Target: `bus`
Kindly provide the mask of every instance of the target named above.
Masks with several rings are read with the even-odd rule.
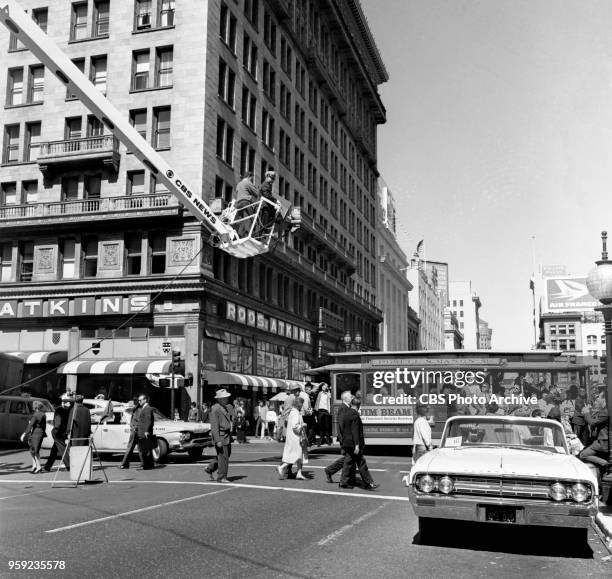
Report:
[[[411,445],[416,404],[421,403],[430,406],[429,416],[434,442],[439,441],[447,417],[457,414],[509,413],[527,415],[540,406],[545,412],[548,396],[559,395],[563,401],[580,387],[590,388],[588,366],[579,363],[577,357],[557,351],[535,350],[521,352],[448,350],[440,351],[362,352],[332,353],[333,363],[309,371],[312,382],[325,381],[331,385],[333,397],[333,427],[336,434],[337,413],[341,403],[341,394],[346,390],[361,399],[360,413],[364,426],[365,442],[369,445]]]

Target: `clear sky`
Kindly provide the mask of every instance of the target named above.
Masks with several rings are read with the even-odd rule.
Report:
[[[378,168],[395,197],[400,223],[399,242],[410,255],[420,239],[425,238],[426,258],[449,262],[450,280],[471,280],[482,301],[481,315],[493,329],[493,348],[531,348],[533,332],[529,281],[532,271],[532,236],[536,236],[537,263],[567,265],[570,274],[586,274],[600,255],[600,230],[612,227],[612,0],[362,0],[362,5],[391,79],[379,88],[387,113],[387,123],[379,127]]]

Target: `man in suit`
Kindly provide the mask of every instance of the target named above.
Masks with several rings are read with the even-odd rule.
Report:
[[[138,442],[137,429],[141,409],[138,405],[138,397],[133,402],[129,403],[127,411],[129,412],[131,404],[130,432],[130,436],[126,450],[119,468],[121,469],[125,469],[129,468],[130,461],[130,457]]]
[[[152,407],[149,404],[149,399],[147,395],[139,395],[138,400],[140,405],[140,409],[137,420],[136,427],[136,432],[143,470],[154,469],[154,462],[152,453],[154,441],[153,431],[154,425],[154,415]]]
[[[361,398],[356,396],[351,400],[351,410],[357,414],[358,434],[358,444],[355,448],[355,461],[356,467],[359,472],[366,489],[367,490],[373,490],[378,488],[379,484],[373,480],[368,468],[366,460],[364,456],[365,442],[363,424],[359,411],[361,403]]]
[[[44,467],[45,471],[50,472],[55,461],[58,457],[62,458],[67,470],[70,470],[69,454],[66,451],[66,442],[68,427],[68,420],[73,399],[68,393],[64,393],[61,398],[61,405],[55,409],[53,423],[53,427],[51,432],[54,442],[48,458]]]
[[[89,409],[83,405],[84,396],[77,394],[75,397],[75,403],[68,416],[68,428],[69,432],[68,436],[71,441],[71,446],[88,446],[91,433],[91,418]]]
[[[215,480],[213,473],[218,470],[217,482],[226,483],[230,481],[227,479],[232,438],[231,433],[234,421],[234,410],[232,406],[229,402],[230,394],[227,390],[221,389],[215,395],[216,403],[212,406],[209,418],[211,429],[211,434],[217,455],[216,459],[206,467],[205,471],[209,476],[211,480]]]
[[[337,419],[337,437],[341,447],[341,456],[329,466],[324,469],[327,482],[332,483],[334,482],[332,478],[333,474],[343,469],[345,461],[345,452],[343,444],[345,425],[346,427],[345,415],[350,409],[353,396],[349,390],[345,390],[341,395],[342,404],[338,410]]]

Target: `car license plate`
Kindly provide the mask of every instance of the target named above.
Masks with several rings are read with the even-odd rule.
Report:
[[[511,507],[507,507],[487,506],[485,509],[485,520],[489,521],[505,523],[516,523],[516,508]]]

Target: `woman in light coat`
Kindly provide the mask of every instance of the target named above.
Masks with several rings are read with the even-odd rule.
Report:
[[[292,408],[287,418],[286,435],[286,439],[282,459],[282,463],[278,468],[279,476],[281,480],[287,478],[287,470],[289,466],[295,464],[297,469],[296,479],[306,480],[302,473],[303,453],[302,439],[305,434],[305,427],[301,412],[303,403],[303,399],[299,397],[294,398]]]

